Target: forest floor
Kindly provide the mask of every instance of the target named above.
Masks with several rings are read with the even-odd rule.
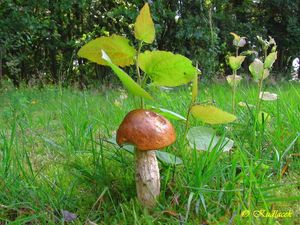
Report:
[[[276,101],[262,102],[262,110],[270,115],[270,119],[264,122],[258,131],[253,124],[253,108],[237,106],[236,114],[238,118],[234,123],[213,126],[219,136],[223,135],[235,141],[231,153],[198,151],[190,147],[183,136],[185,123],[181,121],[171,120],[175,127],[177,134],[177,142],[164,150],[181,158],[183,163],[175,166],[163,162],[159,164],[161,175],[161,194],[156,207],[151,210],[142,209],[136,198],[134,175],[134,155],[105,140],[114,135],[124,116],[138,104],[138,100],[127,96],[126,91],[118,89],[101,91],[97,90],[80,91],[55,87],[48,87],[40,90],[35,88],[22,88],[18,90],[11,88],[0,89],[0,224],[63,224],[65,220],[72,224],[233,224],[299,224],[300,212],[300,165],[299,161],[300,139],[300,84],[283,83],[279,85],[268,86],[265,91],[276,92],[280,98]],[[154,95],[157,101],[145,103],[171,110],[185,117],[191,96],[188,89],[179,88],[174,90],[160,91]],[[200,102],[212,102],[225,111],[231,112],[231,90],[225,83],[206,86],[200,85]],[[254,84],[240,87],[237,96],[237,102],[243,101],[254,105],[257,98],[257,88]],[[210,126],[192,118],[190,126]]]

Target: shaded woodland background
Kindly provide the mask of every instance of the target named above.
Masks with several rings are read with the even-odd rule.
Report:
[[[66,86],[76,83],[82,88],[102,82],[110,76],[110,70],[78,58],[76,53],[81,46],[93,38],[105,35],[118,34],[126,35],[129,39],[134,40],[132,30],[135,19],[145,1],[139,0],[124,1],[120,0],[53,0],[49,1],[33,0],[1,0],[0,11],[0,83],[8,79],[17,87],[22,84],[29,85],[44,85],[49,83],[60,84]],[[198,61],[205,79],[221,78],[230,72],[225,60],[226,56],[234,53],[230,32],[234,32],[242,36],[246,36],[248,43],[242,50],[247,49],[259,51],[256,35],[266,38],[270,35],[276,40],[278,47],[278,56],[273,73],[274,77],[281,79],[290,74],[292,59],[300,54],[300,0],[295,0],[181,0],[177,1],[169,0],[155,0],[149,1],[156,28],[156,43],[147,48],[173,51],[185,55],[194,61]],[[251,56],[246,59],[251,62]],[[244,72],[248,70],[245,65]]]

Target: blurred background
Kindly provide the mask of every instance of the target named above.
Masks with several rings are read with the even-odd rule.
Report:
[[[1,0],[0,7],[0,85],[8,82],[17,87],[21,85],[29,86],[34,85],[43,86],[50,83],[66,86],[74,85],[83,88],[99,85],[112,80],[114,76],[108,68],[91,63],[77,57],[77,52],[80,47],[92,39],[113,34],[121,34],[131,39],[134,45],[133,26],[137,14],[145,1],[139,0],[80,0],[76,1],[68,0]],[[242,49],[259,51],[259,46],[256,36],[261,36],[266,40],[270,35],[276,40],[278,47],[278,59],[275,63],[273,73],[274,80],[291,79],[293,68],[293,60],[300,55],[300,0],[295,0],[154,0],[149,2],[156,28],[156,40],[154,44],[145,48],[171,51],[182,54],[194,61],[198,61],[203,74],[201,78],[205,80],[218,79],[224,79],[230,72],[229,68],[226,63],[226,56],[235,53],[230,32],[234,32],[241,36],[247,37],[247,45]],[[252,59],[247,57],[248,62],[244,63],[246,67]],[[247,76],[247,68],[241,71]]]

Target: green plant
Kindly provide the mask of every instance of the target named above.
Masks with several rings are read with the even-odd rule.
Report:
[[[246,56],[242,55],[239,55],[239,48],[244,47],[244,46],[246,43],[246,39],[245,37],[241,37],[238,35],[232,32],[229,34],[233,35],[234,39],[233,40],[233,45],[236,47],[235,56],[229,56],[228,59],[228,63],[232,70],[232,75],[228,75],[226,78],[228,83],[232,88],[232,112],[235,113],[236,97],[236,90],[237,86],[242,79],[242,77],[241,76],[237,74],[237,71],[241,66]]]
[[[261,101],[264,100],[276,100],[278,95],[267,92],[264,92],[263,87],[263,82],[269,75],[273,65],[277,58],[277,46],[275,40],[271,37],[269,37],[269,40],[264,40],[259,36],[257,36],[257,38],[262,47],[263,53],[262,59],[256,58],[249,66],[249,70],[253,77],[254,81],[258,83],[258,91],[256,105],[256,115],[259,115],[261,110]],[[270,47],[272,47],[270,53],[268,53]],[[260,119],[259,117],[258,120]]]
[[[155,30],[153,21],[150,12],[149,5],[146,3],[139,13],[134,26],[134,34],[138,44],[136,49],[131,45],[129,40],[125,37],[117,35],[113,35],[108,37],[101,37],[91,41],[85,45],[79,50],[78,55],[85,58],[102,65],[109,66],[119,78],[123,84],[131,94],[140,98],[140,103],[139,108],[145,109],[145,99],[150,100],[155,100],[145,89],[149,79],[151,85],[175,87],[187,83],[195,77],[196,70],[191,61],[184,56],[165,51],[150,51],[142,52],[142,47],[146,44],[151,44],[155,38]],[[137,168],[136,180],[138,196],[142,204],[148,207],[154,206],[156,197],[159,195],[159,171],[155,151],[141,151],[145,149],[140,149],[133,139],[129,142],[135,145],[136,162]],[[135,64],[137,78],[137,82],[132,78],[123,70],[118,66],[123,67],[132,65]],[[145,121],[148,114],[148,111],[139,111],[143,113]],[[117,143],[123,143],[121,139]],[[153,119],[149,123],[155,122]],[[167,145],[159,146],[161,148]],[[139,166],[143,164],[144,162],[144,166]]]

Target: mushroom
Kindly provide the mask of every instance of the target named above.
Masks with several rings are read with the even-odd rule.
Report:
[[[156,199],[160,193],[160,177],[157,159],[156,157],[155,150],[158,150],[170,145],[176,140],[175,130],[171,123],[164,117],[152,111],[141,109],[137,109],[128,113],[122,122],[117,132],[117,143],[121,146],[124,144],[131,144],[135,146],[136,160],[136,186],[138,198],[143,206],[151,208],[156,205]]]

